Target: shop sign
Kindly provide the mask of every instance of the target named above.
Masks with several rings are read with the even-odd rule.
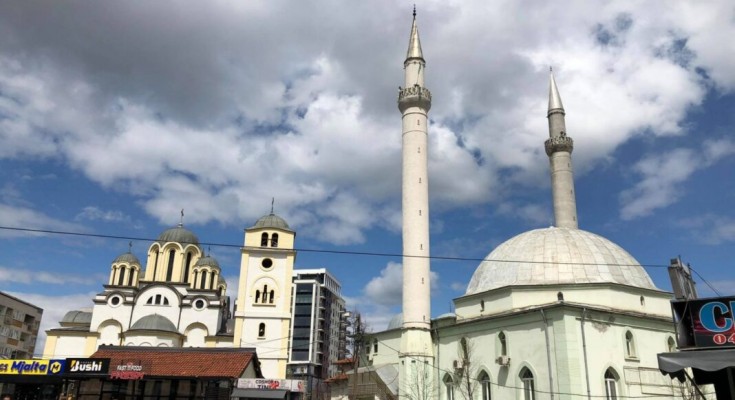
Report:
[[[67,358],[64,372],[68,374],[80,375],[87,374],[107,374],[109,370],[110,359],[106,358]]]
[[[304,392],[304,381],[300,380],[280,379],[246,379],[238,379],[237,386],[238,388],[251,389],[280,390],[287,390],[293,392]]]
[[[110,373],[109,375],[111,379],[132,380],[137,380],[142,379],[145,375],[144,367],[141,362],[129,361],[114,366],[110,368]]]
[[[24,360],[20,359],[18,360],[0,360],[0,374],[9,375],[52,375],[61,373],[62,371],[66,360],[36,360],[32,359]]]
[[[726,348],[735,347],[735,320],[733,312],[735,308],[735,297],[724,297],[718,298],[700,299],[674,302],[673,306],[675,318],[687,330],[679,333],[680,339],[679,348],[694,347],[710,347]]]

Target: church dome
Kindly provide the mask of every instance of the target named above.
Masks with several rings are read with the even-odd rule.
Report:
[[[289,226],[284,219],[277,215],[271,213],[260,218],[255,224],[252,228],[274,228],[286,230],[290,230]]]
[[[215,267],[219,268],[219,264],[217,260],[214,258],[210,256],[206,256],[201,258],[196,262],[195,266],[206,266]]]
[[[157,241],[162,242],[174,242],[184,244],[195,244],[195,245],[199,243],[198,237],[194,233],[187,229],[182,226],[184,225],[180,224],[177,227],[171,228],[165,231],[159,235]]]
[[[131,329],[136,330],[154,330],[172,332],[178,332],[175,326],[171,321],[164,317],[160,315],[156,314],[152,314],[143,317],[134,323]]]
[[[136,264],[140,265],[140,262],[138,258],[133,254],[129,252],[122,254],[116,258],[113,262],[114,263],[121,263]]]
[[[61,325],[90,325],[92,317],[92,312],[85,311],[79,310],[74,310],[66,313],[60,322],[61,322]]]
[[[469,295],[511,285],[540,285],[594,283],[613,283],[650,289],[656,289],[647,273],[633,257],[618,245],[596,234],[577,229],[552,227],[533,230],[518,235],[501,244],[486,257],[486,261],[481,262],[470,281],[465,294]]]

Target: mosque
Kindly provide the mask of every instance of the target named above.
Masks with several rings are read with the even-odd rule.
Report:
[[[548,109],[549,137],[544,144],[550,163],[555,226],[523,232],[498,246],[479,264],[463,295],[454,300],[454,312],[430,319],[428,198],[427,137],[427,115],[431,105],[431,93],[424,85],[425,59],[420,45],[415,12],[404,66],[406,87],[399,90],[398,106],[403,118],[403,312],[394,318],[385,331],[369,334],[361,345],[363,365],[348,386],[333,391],[333,399],[342,396],[425,399],[550,399],[655,397],[682,398],[682,386],[659,373],[656,353],[675,351],[676,345],[670,307],[671,294],[656,287],[642,266],[624,249],[603,237],[578,228],[571,154],[575,144],[565,129],[565,111],[554,77],[551,72]]]

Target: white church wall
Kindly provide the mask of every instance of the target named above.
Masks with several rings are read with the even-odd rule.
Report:
[[[95,304],[92,313],[92,318],[90,322],[90,331],[98,331],[101,324],[106,321],[114,320],[118,322],[122,328],[124,330],[128,329],[132,312],[132,306],[127,304],[122,304],[115,306],[111,305],[109,301],[103,304]]]
[[[364,350],[368,360],[373,365],[396,364],[400,361],[398,352],[400,348],[401,338],[401,329],[395,329],[393,330],[368,334],[369,339],[364,345]],[[377,344],[377,352],[376,349],[376,342]]]
[[[208,334],[213,335],[217,333],[219,326],[220,310],[217,308],[207,308],[199,310],[193,307],[182,308],[181,312],[180,321],[178,325],[179,331],[183,333],[187,327],[195,323],[201,324],[205,326]],[[175,323],[177,321],[171,321]]]
[[[104,345],[121,345],[121,340],[122,326],[118,321],[110,319],[101,323],[98,329],[99,336],[97,340],[97,346]]]
[[[131,327],[137,321],[143,317],[155,314],[163,316],[176,325],[179,320],[180,308],[180,300],[177,292],[169,287],[160,285],[153,285],[145,288],[140,292],[136,300],[136,304],[132,314],[131,323]],[[156,296],[161,296],[160,301]],[[147,304],[150,300],[153,304]],[[158,302],[161,304],[154,304]]]
[[[197,323],[193,323],[185,329],[185,337],[183,347],[206,347],[205,338],[208,334],[206,326],[202,324]]]

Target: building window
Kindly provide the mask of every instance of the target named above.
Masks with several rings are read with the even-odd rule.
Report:
[[[485,309],[485,304],[484,300],[481,300],[480,303],[480,310],[482,313]]]
[[[604,379],[605,386],[606,400],[618,400],[618,394],[617,383],[618,379],[617,375],[612,368],[608,368],[608,369],[605,373]]]
[[[118,280],[117,285],[122,286],[124,283],[124,276],[126,269],[125,267],[120,267],[118,270]]]
[[[454,388],[453,381],[450,375],[445,375],[444,380],[445,387],[446,391],[446,399],[449,400],[454,400]]]
[[[136,270],[131,268],[128,277],[128,286],[133,286],[134,280],[134,275],[136,274]]]
[[[523,396],[523,400],[535,400],[534,377],[532,373],[528,368],[524,367],[521,371],[519,375],[522,384]]]
[[[562,292],[558,292],[557,295],[557,300],[560,301],[564,301],[564,296]]]
[[[166,281],[171,281],[173,272],[173,269],[175,257],[175,251],[173,248],[169,253],[169,257],[166,275]]]
[[[261,265],[265,270],[269,269],[273,266],[273,262],[270,258],[266,258],[262,260]]]
[[[258,337],[261,338],[265,337],[265,325],[264,323],[260,323],[259,325],[258,332]]]
[[[506,356],[508,355],[507,348],[507,341],[506,336],[504,332],[500,332],[498,335],[499,346],[500,350],[500,356]]]
[[[375,339],[373,345],[373,352],[377,354],[378,352],[378,341],[379,340]]]
[[[268,244],[268,234],[264,232],[261,236],[261,247],[266,247]]]
[[[275,296],[274,294],[274,290],[271,290],[269,294],[269,303],[272,304],[274,303]]]
[[[256,304],[259,303],[260,299],[260,290],[256,290],[255,298],[255,302]]]
[[[491,385],[489,375],[483,371],[478,378],[480,384],[481,392],[481,400],[491,400]]]
[[[202,271],[201,276],[200,285],[200,289],[205,289],[208,276],[208,275],[207,271]]]
[[[631,331],[626,331],[625,338],[625,345],[626,357],[629,358],[636,358],[636,349],[634,337]]]
[[[183,281],[185,283],[189,283],[189,277],[190,267],[193,255],[192,252],[188,252],[187,255],[186,263],[184,272]]]
[[[279,236],[277,233],[273,233],[271,236],[271,247],[278,247],[278,242]]]

